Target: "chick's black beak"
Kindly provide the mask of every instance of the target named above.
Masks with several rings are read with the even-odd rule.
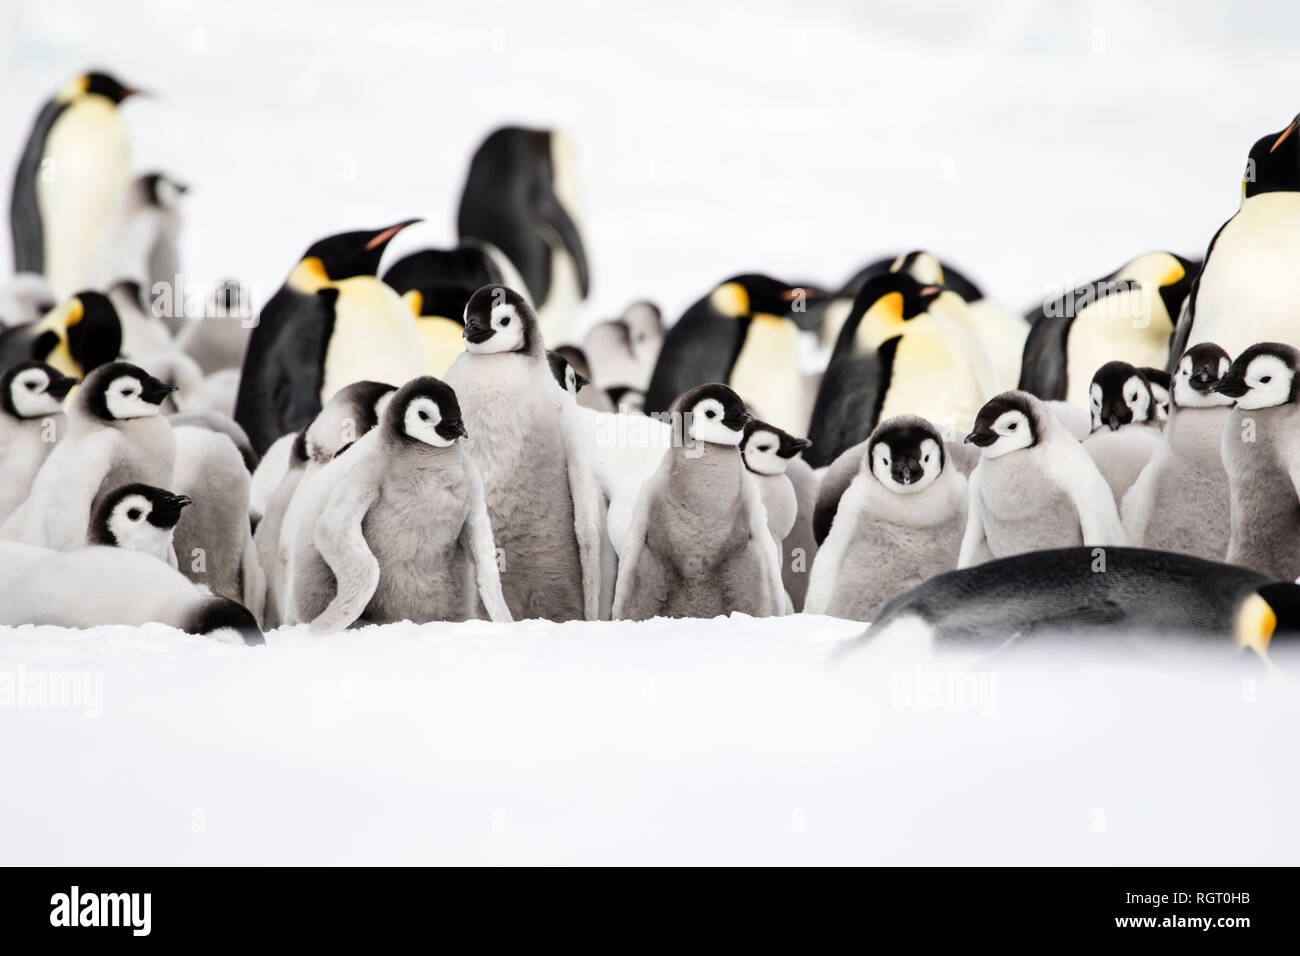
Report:
[[[972,443],[979,447],[986,447],[994,443],[997,439],[996,432],[975,430],[965,436],[964,443]]]
[[[743,409],[723,418],[724,425],[733,430],[741,430],[749,422],[753,420],[753,416]]]
[[[61,400],[68,394],[73,387],[79,383],[79,379],[73,377],[59,376],[50,382],[46,389],[47,393],[56,399]]]
[[[589,379],[582,375],[575,373],[575,391],[579,392],[586,386],[590,384]]]
[[[183,508],[191,504],[192,499],[184,495],[165,495],[160,498],[153,508],[147,521],[157,527],[165,529],[174,527],[179,520]]]
[[[162,403],[170,393],[178,391],[178,386],[156,380],[152,380],[144,385],[141,396],[146,402],[157,405]]]
[[[779,453],[781,458],[791,458],[813,445],[809,439],[801,438],[794,438],[788,440],[784,445]]]
[[[478,318],[467,318],[464,326],[463,337],[469,342],[475,344],[485,341],[495,333],[490,326],[483,324]]]
[[[449,433],[455,437],[464,438],[468,438],[468,432],[462,420],[455,420],[450,422],[443,422],[444,426]]]
[[[1195,370],[1189,379],[1189,383],[1199,391],[1205,391],[1216,381],[1216,375],[1208,367],[1202,367]]]
[[[1249,388],[1244,379],[1240,376],[1229,373],[1221,378],[1210,387],[1209,391],[1220,393],[1232,398],[1238,398],[1246,394]]]

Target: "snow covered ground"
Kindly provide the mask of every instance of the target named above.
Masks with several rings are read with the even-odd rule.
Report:
[[[198,281],[237,275],[268,296],[309,241],[325,233],[422,214],[429,220],[392,249],[452,241],[455,206],[469,153],[489,129],[507,120],[567,128],[579,148],[594,285],[588,321],[649,295],[672,316],[727,273],[754,269],[833,284],[880,252],[925,245],[964,267],[994,297],[1016,308],[1157,246],[1197,255],[1236,205],[1244,153],[1260,134],[1282,128],[1300,106],[1293,52],[1300,11],[1280,4],[861,4],[843,0],[643,4],[204,2],[165,0],[9,0],[0,7],[0,157],[16,157],[38,103],[70,75],[98,63],[159,94],[127,105],[140,168],[160,167],[191,183],[185,268]],[[1294,863],[1300,848],[1293,735],[1300,704],[1294,685],[1201,660],[1164,668],[1092,667],[1050,659],[947,677],[938,662],[832,660],[832,649],[858,625],[803,617],[621,625],[477,624],[371,629],[316,641],[299,632],[274,634],[264,649],[221,647],[160,628],[80,633],[28,628],[0,631],[0,863],[475,862]],[[54,687],[81,697],[47,708],[37,695]]]
[[[11,863],[799,863],[1294,864],[1300,841],[1293,805],[1296,775],[1293,735],[1300,713],[1294,684],[1209,660],[1172,670],[1085,667],[1055,659],[953,672],[932,659],[832,657],[838,642],[861,631],[858,625],[802,616],[784,620],[724,619],[705,623],[457,625],[369,629],[325,639],[277,632],[261,650],[222,646],[165,630],[106,629],[93,635],[23,627],[0,637],[0,674],[19,675],[31,688],[54,687],[57,675],[85,674],[61,710],[35,706],[0,711],[0,746],[8,771],[0,799],[0,860]]]

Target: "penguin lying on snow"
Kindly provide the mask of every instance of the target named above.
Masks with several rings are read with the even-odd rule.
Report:
[[[648,414],[668,412],[681,394],[703,383],[724,382],[741,394],[754,396],[754,410],[768,422],[798,435],[807,429],[803,379],[798,359],[799,327],[794,306],[806,307],[811,299],[807,290],[760,274],[732,276],[690,307],[667,332],[648,386],[644,407]]]
[[[103,494],[121,485],[139,482],[165,488],[172,483],[176,444],[170,426],[159,414],[159,405],[175,389],[129,363],[111,363],[94,371],[79,388],[68,412],[68,432],[42,464],[28,497],[10,516],[3,527],[3,537],[61,550],[84,546],[89,517]]]
[[[408,220],[383,229],[338,234],[318,241],[309,248],[282,287],[263,308],[245,353],[235,416],[260,456],[279,436],[301,429],[341,387],[358,380],[406,381],[423,373],[422,345],[411,307],[389,286],[374,276],[386,244],[402,229],[418,220]]]
[[[1220,449],[1230,488],[1231,531],[1226,560],[1278,579],[1293,580],[1300,576],[1300,506],[1296,505],[1300,480],[1300,380],[1300,350],[1280,343],[1260,343],[1245,350],[1211,389],[1237,400],[1223,430]]]
[[[1284,638],[1291,647],[1300,633],[1300,586],[1287,582],[1277,583],[1252,570],[1159,551],[1118,547],[1104,549],[1104,570],[1094,548],[1070,548],[1022,554],[941,575],[890,601],[857,646],[887,641],[983,655],[1056,637],[1113,641],[1120,649],[1145,644],[1149,638],[1171,638],[1212,647],[1249,648],[1264,658]]]
[[[382,422],[322,469],[295,535],[290,621],[310,621],[314,632],[337,631],[359,620],[370,622],[461,620],[476,617],[481,606],[492,621],[512,620],[502,594],[493,536],[477,468],[457,442],[467,434],[453,390],[434,378],[422,377],[401,387],[388,405]]]
[[[1173,376],[1171,416],[1164,432],[1165,440],[1122,500],[1122,518],[1130,545],[1177,552],[1220,562],[1226,555],[1231,527],[1229,486],[1221,452],[1221,440],[1234,400],[1212,388],[1231,366],[1230,358],[1221,348],[1208,342],[1192,346],[1180,359]]]
[[[759,491],[745,469],[737,449],[750,416],[737,393],[721,384],[709,384],[687,391],[677,406],[690,442],[668,450],[657,473],[642,487],[621,554],[613,613],[616,620],[645,620],[656,616],[709,618],[736,612],[759,616],[781,615],[787,611],[776,546],[768,527]]]
[[[862,287],[844,326],[819,389],[808,434],[813,443],[805,457],[815,468],[829,465],[846,449],[868,438],[877,421],[901,414],[916,414],[942,427],[957,428],[972,420],[991,388],[992,378],[983,348],[971,332],[964,304],[958,295],[939,286],[922,286],[907,272],[888,273],[872,278]]]
[[[87,285],[89,261],[101,231],[129,182],[131,166],[128,131],[117,109],[123,101],[140,92],[105,73],[94,70],[76,78],[40,109],[16,170],[11,201],[11,218],[15,271],[43,273],[59,295],[66,296]]]
[[[0,523],[29,495],[35,476],[53,448],[61,430],[66,430],[63,400],[77,381],[40,362],[26,361],[8,368],[0,377]]]
[[[1139,369],[1125,362],[1109,362],[1098,369],[1093,378],[1090,393],[1093,429],[1083,445],[1110,487],[1117,505],[1164,442],[1156,417],[1154,397],[1148,381]]]
[[[1125,539],[1111,490],[1085,450],[1039,400],[1025,392],[1013,391],[996,396],[982,408],[967,439],[981,448],[983,457],[969,478],[970,503],[958,568],[1018,553],[1075,545],[1124,545]]]
[[[167,563],[172,553],[174,531],[183,511],[193,501],[189,497],[140,483],[133,483],[113,489],[101,501],[92,517],[87,536],[87,544],[119,547],[151,555]]]
[[[1242,185],[1239,210],[1216,232],[1207,249],[1204,266],[1193,288],[1171,354],[1178,355],[1189,345],[1212,341],[1234,356],[1258,341],[1276,341],[1300,346],[1295,317],[1295,304],[1300,298],[1300,276],[1294,266],[1300,255],[1300,116],[1279,132],[1262,137],[1250,149]]]
[[[231,642],[253,645],[265,643],[252,613],[235,602],[203,592],[173,568],[151,556],[118,548],[95,546],[53,555],[28,566],[24,571],[14,576],[0,593],[0,625],[30,624],[82,628],[110,625],[142,626],[155,621],[189,632]]]
[[[967,520],[967,482],[957,469],[946,463],[942,436],[930,423],[914,416],[900,416],[881,423],[870,437],[856,476],[838,502],[831,527],[813,565],[805,610],[810,613],[867,621],[872,620],[886,601],[936,574],[955,569]]]
[[[556,384],[548,364],[536,315],[519,294],[502,286],[486,286],[473,294],[465,313],[466,350],[447,373],[446,382],[458,397],[469,433],[464,445],[482,477],[495,542],[502,555],[501,576],[505,598],[514,619],[541,617],[549,620],[596,619],[600,611],[602,532],[601,496],[578,408]]]

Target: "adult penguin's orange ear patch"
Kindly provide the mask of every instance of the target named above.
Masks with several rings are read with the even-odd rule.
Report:
[[[718,286],[710,296],[710,302],[714,309],[723,315],[732,318],[736,318],[748,314],[750,310],[750,302],[748,293],[744,286],[737,282],[728,282]]]
[[[1291,124],[1279,135],[1270,148],[1269,152],[1272,153],[1296,130],[1297,125],[1297,121],[1293,120]]]
[[[1240,646],[1252,649],[1262,658],[1267,659],[1267,649],[1277,625],[1277,615],[1267,601],[1258,593],[1252,593],[1243,603],[1237,615],[1235,636]]]

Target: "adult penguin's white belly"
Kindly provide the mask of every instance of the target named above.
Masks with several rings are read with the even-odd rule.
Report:
[[[131,167],[128,131],[116,107],[106,97],[92,96],[72,105],[57,119],[47,138],[42,166],[37,175],[37,199],[44,231],[45,275],[60,298],[74,294],[84,288],[91,255],[104,224],[114,210],[130,180]]]
[[[1193,326],[1187,345],[1213,341],[1234,357],[1256,342],[1275,341],[1300,347],[1300,323],[1297,319],[1297,305],[1300,301],[1300,193],[1274,191],[1247,199],[1235,217],[1221,231],[1207,260],[1199,282]]]
[[[1067,335],[1068,372],[1066,401],[1083,408],[1091,408],[1089,393],[1093,374],[1108,361],[1121,360],[1138,367],[1164,368],[1167,363],[1172,325],[1156,287],[1152,285],[1116,293],[1089,303],[1077,313]]]
[[[335,303],[335,319],[332,333],[326,350],[320,398],[323,404],[343,387],[356,381],[370,380],[388,383],[398,387],[425,372],[422,346],[415,320],[407,306],[392,288],[371,276],[359,276],[334,283],[339,293]]]
[[[796,435],[805,435],[808,430],[805,399],[799,363],[799,331],[793,323],[775,316],[756,314],[751,321],[745,341],[733,366],[729,383],[761,420]]]
[[[579,284],[576,264],[557,236],[551,243],[551,280],[546,303],[538,311],[538,317],[546,347],[554,347],[572,340],[572,333],[582,298]]]

